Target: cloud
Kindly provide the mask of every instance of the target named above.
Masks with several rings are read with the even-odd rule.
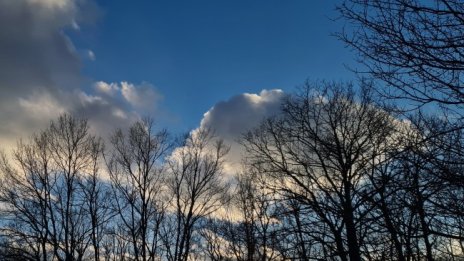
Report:
[[[44,93],[45,94],[38,95],[34,97],[28,97],[27,99],[19,98],[19,105],[23,113],[29,115],[29,117],[36,118],[46,117],[49,118],[56,117],[60,114],[65,112],[66,110],[61,104],[48,94]]]
[[[235,96],[228,100],[220,102],[213,106],[209,111],[205,113],[200,125],[200,127],[210,127],[215,129],[216,133],[223,138],[228,140],[236,138],[251,128],[254,127],[265,118],[279,112],[283,97],[285,96],[283,91],[278,89],[272,90],[263,90],[258,94],[245,93],[240,95]]]
[[[111,96],[115,95],[116,91],[117,93],[119,89],[119,87],[117,83],[107,83],[103,81],[99,81],[94,84],[94,88],[95,88],[97,92],[107,95]]]
[[[63,90],[67,91],[78,86],[80,82],[80,63],[70,40],[63,32],[73,21],[77,23],[78,9],[76,2],[69,0],[19,0],[15,1],[0,1],[0,112],[0,120],[2,126],[0,130],[0,146],[5,147],[13,145],[19,136],[30,135],[30,130],[48,124],[49,117],[54,117],[56,112],[64,110],[57,98]]]
[[[0,81],[3,97],[29,93],[31,88],[38,90],[45,89],[51,91],[57,86],[65,86],[71,88],[79,83],[80,64],[71,42],[64,34],[62,30],[70,25],[77,12],[75,2],[70,0],[56,1],[20,0],[16,1],[0,1]]]
[[[226,101],[219,102],[205,113],[200,125],[199,129],[206,128],[213,129],[218,137],[224,140],[231,148],[226,160],[225,169],[226,174],[231,175],[240,168],[243,154],[243,148],[238,142],[244,133],[258,126],[264,119],[280,113],[281,109],[281,105],[286,95],[281,89],[274,89],[272,90],[263,90],[258,94],[254,94],[246,93],[235,96]]]
[[[162,97],[150,83],[135,84],[127,82],[115,83],[96,82],[94,88],[86,88],[84,78],[81,74],[82,58],[94,60],[96,55],[89,49],[78,49],[66,34],[67,30],[79,31],[81,25],[92,22],[95,18],[95,3],[90,0],[0,0],[0,123],[0,147],[8,150],[13,147],[19,137],[27,137],[45,127],[61,113],[66,112],[89,118],[93,132],[105,135],[109,133],[116,127],[124,127],[139,119],[142,113],[154,113]]]
[[[126,82],[121,82],[120,87],[122,95],[129,104],[136,108],[144,110],[148,112],[153,111],[155,103],[162,99],[162,96],[156,92],[154,86],[146,82],[144,82],[137,86],[133,84]]]
[[[131,107],[132,109],[141,113],[154,113],[159,103],[163,98],[163,97],[156,89],[152,84],[145,82],[140,83],[142,84],[135,84],[123,81],[119,83],[107,83],[103,81],[99,81],[94,84],[94,89],[98,94],[103,96],[107,99],[117,103],[124,104],[124,107]]]
[[[72,96],[74,97],[69,99],[69,109],[73,114],[83,116],[88,118],[96,133],[104,136],[109,134],[116,128],[122,128],[126,127],[143,116],[156,114],[158,105],[162,99],[162,95],[158,93],[154,86],[145,82],[137,85],[129,82],[111,83],[107,83],[103,81],[99,81],[94,84],[95,93],[90,94],[77,89]],[[75,97],[79,98],[77,103]]]
[[[125,128],[140,118],[138,113],[133,110],[122,101],[120,101],[117,97],[103,96],[96,94],[89,94],[80,90],[76,90],[65,99],[69,101],[66,111],[80,117],[88,118],[91,129],[92,132],[100,136],[107,137],[112,134],[115,128]]]

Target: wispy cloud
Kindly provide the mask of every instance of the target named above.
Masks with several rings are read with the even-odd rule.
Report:
[[[93,51],[91,50],[87,50],[87,54],[88,58],[92,61],[95,61],[96,59],[96,57]]]

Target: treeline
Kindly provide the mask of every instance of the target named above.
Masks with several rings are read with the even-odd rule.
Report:
[[[154,132],[150,121],[136,122],[126,133],[118,129],[111,138],[111,149],[106,153],[102,140],[90,134],[87,121],[66,114],[51,123],[49,128],[33,136],[30,141],[20,141],[12,156],[14,162],[10,164],[4,154],[1,163],[2,176],[0,192],[1,212],[2,260],[154,260],[163,256],[172,260],[185,260],[192,250],[197,224],[220,206],[226,191],[221,175],[222,161],[227,149],[222,142],[213,142],[213,137],[209,131],[198,131],[186,138],[168,159],[167,157],[173,145],[165,131]]]
[[[398,260],[403,261],[464,260],[464,89],[462,80],[464,69],[464,2],[457,0],[345,0],[338,7],[341,18],[353,25],[352,29],[339,33],[338,37],[357,53],[363,67],[359,87],[337,83],[308,83],[283,101],[281,113],[265,120],[253,130],[245,130],[240,140],[244,152],[243,165],[232,174],[223,172],[229,146],[214,135],[214,130],[200,129],[175,142],[166,131],[157,131],[150,120],[137,122],[126,130],[116,130],[107,144],[90,132],[86,120],[65,114],[28,140],[20,142],[12,155],[4,155],[1,160],[0,213],[0,260],[343,260]]]
[[[327,83],[309,84],[283,102],[281,114],[266,120],[257,128],[244,134],[241,141],[246,155],[241,169],[232,177],[223,174],[223,165],[229,148],[209,130],[197,129],[179,142],[173,142],[166,131],[155,131],[150,120],[137,122],[126,131],[116,130],[106,146],[101,139],[91,134],[86,120],[65,114],[27,141],[19,141],[10,163],[4,155],[1,162],[2,180],[0,189],[1,213],[1,256],[3,260],[346,260],[457,260],[464,257],[464,183],[462,179],[464,158],[463,130],[442,118],[417,114],[408,120],[374,104],[369,86],[363,84],[355,91],[350,85]]]

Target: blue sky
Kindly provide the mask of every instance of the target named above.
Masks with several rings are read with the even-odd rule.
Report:
[[[182,130],[196,127],[205,112],[217,102],[245,92],[258,93],[263,89],[281,89],[291,91],[307,79],[345,80],[354,77],[343,65],[352,63],[352,54],[331,34],[340,30],[344,24],[330,20],[336,16],[335,7],[338,1],[310,1],[306,0],[278,1],[146,1],[98,0],[99,16],[94,25],[83,25],[80,30],[69,34],[77,48],[93,50],[96,57],[94,61],[83,59],[83,73],[89,81],[121,82],[126,81],[135,83],[150,82],[164,98],[159,106],[162,113],[156,117],[171,128]]]

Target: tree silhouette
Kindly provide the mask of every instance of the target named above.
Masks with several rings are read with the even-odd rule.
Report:
[[[337,7],[342,17],[351,25],[349,29],[338,34],[339,38],[359,54],[359,60],[365,67],[358,72],[362,74],[366,73],[385,82],[386,86],[377,89],[386,97],[413,101],[419,106],[430,103],[437,103],[453,110],[462,109],[464,102],[464,91],[462,84],[464,65],[464,3],[459,0],[441,0],[427,1],[405,0],[347,0]]]

